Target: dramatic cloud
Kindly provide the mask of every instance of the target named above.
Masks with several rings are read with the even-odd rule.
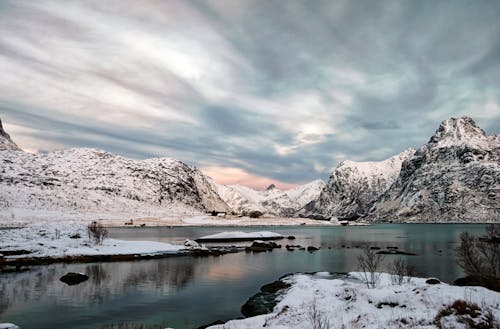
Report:
[[[231,0],[195,1],[49,1],[4,0],[0,2],[0,115],[11,135],[21,147],[31,151],[43,151],[66,147],[96,147],[131,157],[171,156],[202,168],[219,182],[244,184],[260,187],[272,182],[284,187],[318,178],[326,179],[331,168],[343,159],[378,160],[425,143],[441,121],[451,116],[470,115],[490,134],[500,131],[500,3],[495,1],[351,1],[235,1]]]

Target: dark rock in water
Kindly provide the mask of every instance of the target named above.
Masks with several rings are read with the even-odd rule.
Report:
[[[288,236],[287,239],[290,240],[295,240],[296,239],[295,236]]]
[[[88,280],[89,277],[86,274],[70,272],[60,278],[60,280],[68,285],[77,285],[87,280]]]
[[[260,292],[248,299],[246,303],[242,306],[241,310],[242,314],[246,317],[250,317],[265,314],[271,313],[273,309],[277,303],[277,298],[284,290],[289,288],[292,285],[281,280],[279,280],[261,287]]]
[[[319,250],[319,248],[312,246],[308,246],[307,248],[307,252],[308,251],[310,252]]]
[[[197,328],[198,329],[205,329],[209,327],[217,325],[221,325],[225,324],[225,321],[219,320],[217,320],[213,322],[205,325],[203,325]]]
[[[478,276],[468,276],[457,279],[453,283],[454,285],[459,286],[481,286],[494,291],[500,292],[500,279],[480,277]]]
[[[377,252],[377,254],[386,255],[403,255],[412,256],[416,256],[416,254],[414,253],[404,251],[394,250],[396,249],[391,249],[389,250],[382,250]]]
[[[378,250],[382,249],[379,247],[374,246],[370,247],[370,250]]]
[[[276,248],[281,248],[281,245],[279,245],[274,242],[254,241],[251,246],[245,248],[245,251],[250,252],[262,252],[271,251]]]
[[[427,284],[436,285],[434,284],[439,284],[442,282],[439,279],[435,278],[428,278],[426,281]]]

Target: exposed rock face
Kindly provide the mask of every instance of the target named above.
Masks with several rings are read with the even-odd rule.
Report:
[[[412,157],[403,163],[400,175],[394,184],[376,202],[368,215],[368,219],[375,220],[384,220],[430,222],[448,222],[465,221],[469,222],[500,221],[499,181],[500,177],[500,139],[498,135],[487,136],[483,130],[469,117],[447,119],[443,122],[427,144],[418,149]]]
[[[322,219],[328,219],[334,217],[341,219],[356,219],[365,214],[369,209],[371,204],[392,185],[397,178],[400,171],[402,162],[412,156],[414,152],[414,149],[409,149],[384,161],[374,162],[368,162],[342,161],[332,173],[328,182],[321,192],[319,198],[308,203],[297,215],[301,216]]]
[[[10,150],[0,151],[0,219],[19,218],[23,216],[55,219],[68,218],[99,218],[162,217],[189,214],[197,214],[207,211],[229,211],[228,207],[217,193],[215,185],[200,171],[174,159],[166,158],[158,158],[143,160],[133,160],[95,149],[78,148],[52,152],[45,154],[32,154]]]
[[[0,151],[6,150],[21,151],[21,150],[12,140],[7,132],[3,129],[1,118],[0,121]]]
[[[289,190],[281,190],[273,184],[263,191],[258,191],[244,186],[236,185],[218,185],[218,191],[221,197],[229,206],[233,211],[239,214],[250,214],[251,212],[258,211],[265,214],[288,217],[293,215],[306,204],[312,200],[317,198],[325,184],[322,180],[317,180]]]

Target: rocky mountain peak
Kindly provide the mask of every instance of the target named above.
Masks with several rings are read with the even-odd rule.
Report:
[[[439,127],[431,138],[429,142],[432,146],[442,147],[483,140],[487,138],[485,132],[477,125],[473,119],[467,116],[465,116],[458,118],[450,118],[442,122]]]
[[[276,189],[276,185],[274,184],[270,184],[266,189],[266,191],[270,191],[271,190]]]
[[[21,149],[14,143],[10,137],[10,135],[4,130],[1,119],[0,120],[0,151],[5,150],[15,150],[17,151]]]

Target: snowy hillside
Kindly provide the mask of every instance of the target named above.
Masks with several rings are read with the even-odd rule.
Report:
[[[140,161],[126,158],[95,149],[82,148],[51,152],[47,154],[31,154],[20,151],[8,150],[0,151],[0,220],[6,221],[36,218],[45,219],[95,219],[100,218],[165,217],[184,214],[198,214],[211,210],[225,211],[229,208],[219,197],[211,180],[198,170],[174,159],[166,158],[154,158]]]
[[[340,163],[331,174],[330,179],[322,191],[318,199],[316,199],[307,204],[299,213],[299,215],[316,218],[328,218],[333,217],[355,219],[359,217],[368,210],[367,207],[392,185],[397,178],[400,171],[402,162],[412,156],[414,152],[413,148],[405,151],[384,161],[358,162],[347,160]]]
[[[240,185],[218,185],[218,191],[220,196],[229,206],[233,211],[239,214],[248,213],[252,211],[259,211],[263,213],[280,216],[293,216],[299,209],[312,200],[316,199],[319,195],[325,184],[322,180],[316,180],[309,183],[287,190],[283,190],[279,189],[273,185],[269,186],[266,190],[259,191]]]
[[[498,198],[500,193],[500,136],[496,135],[489,136],[468,117],[454,118],[443,121],[428,143],[424,145],[415,152],[414,156],[403,164],[400,175],[394,185],[382,195],[370,211],[369,218],[373,220],[381,220],[388,219],[398,221],[438,221],[442,222],[451,221],[500,221],[500,202]]]
[[[20,150],[18,146],[13,142],[9,135],[4,129],[2,123],[1,119],[0,121],[0,151],[7,150]]]

